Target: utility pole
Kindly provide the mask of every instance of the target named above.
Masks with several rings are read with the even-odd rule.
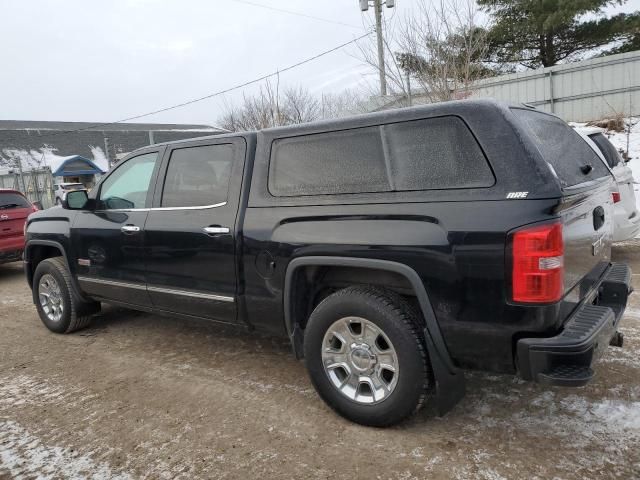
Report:
[[[26,184],[24,179],[24,175],[22,166],[22,162],[20,158],[18,158],[17,161],[17,166],[19,174],[19,185],[18,189],[20,190],[26,195],[28,195]],[[20,189],[20,182],[22,188]]]
[[[376,26],[378,60],[378,65],[381,96],[387,96],[386,69],[384,55],[384,45],[382,19],[382,7],[383,3],[389,8],[393,8],[395,5],[395,0],[387,0],[384,2],[381,0],[373,0],[373,4]],[[361,11],[367,11],[370,5],[368,0],[359,0]]]
[[[376,22],[377,50],[378,48],[378,61],[381,96],[387,96],[386,71],[384,57],[384,47],[382,27],[382,13],[381,0],[374,0],[374,10]]]
[[[112,167],[113,164],[113,160],[111,154],[110,139],[105,134],[104,138],[105,156],[107,161],[107,165],[108,169]]]

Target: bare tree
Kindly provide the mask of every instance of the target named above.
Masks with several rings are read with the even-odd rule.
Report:
[[[246,131],[257,130],[272,127],[309,122],[320,118],[320,103],[304,87],[287,87],[280,93],[279,83],[274,83],[267,81],[260,89],[258,93],[250,96],[244,95],[240,106],[227,105],[224,114],[219,122],[223,128],[233,131]]]
[[[470,93],[470,87],[474,81],[495,74],[481,61],[488,48],[486,31],[479,20],[479,10],[475,0],[419,0],[418,11],[412,15],[408,15],[399,21],[397,26],[388,27],[386,33],[386,64],[387,78],[393,94],[407,95],[408,83],[419,90],[418,95],[428,102],[434,102],[467,97]],[[377,58],[372,44],[360,45],[361,58],[377,70]]]
[[[283,109],[284,121],[288,124],[297,124],[312,121],[320,118],[320,105],[317,99],[310,94],[307,90],[300,86],[285,89],[283,93]]]
[[[333,93],[323,94],[320,101],[321,109],[321,118],[325,119],[338,118],[368,112],[367,105],[368,101],[364,93],[353,89],[348,89],[338,93]]]

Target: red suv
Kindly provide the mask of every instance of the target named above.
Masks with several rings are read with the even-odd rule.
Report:
[[[21,260],[24,247],[24,227],[27,217],[32,213],[38,210],[23,194],[16,190],[0,189],[0,264]]]

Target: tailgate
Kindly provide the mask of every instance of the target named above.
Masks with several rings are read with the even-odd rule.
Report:
[[[612,193],[615,189],[615,181],[612,173],[591,146],[562,120],[554,116],[530,109],[513,109],[514,113],[522,122],[536,147],[560,184],[562,196],[556,213],[561,217],[563,225],[564,255],[564,288],[565,294],[573,289],[571,301],[576,300],[575,295],[582,299],[602,275],[610,260],[610,250],[613,237],[614,213]]]
[[[609,264],[611,256],[611,247],[613,231],[614,211],[611,189],[613,180],[604,179],[587,188],[583,186],[579,192],[573,193],[568,188],[561,202],[558,212],[563,222],[565,284],[565,294],[576,287],[574,294],[581,298],[585,296],[600,277]]]

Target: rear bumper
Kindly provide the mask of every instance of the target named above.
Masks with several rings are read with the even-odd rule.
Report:
[[[618,324],[625,310],[628,296],[632,292],[630,268],[624,264],[613,264],[608,270],[592,295],[586,299],[574,312],[565,324],[563,329],[558,335],[548,338],[523,338],[517,342],[517,367],[523,379],[551,385],[566,386],[583,386],[593,378],[592,364],[605,350],[616,333]]]

